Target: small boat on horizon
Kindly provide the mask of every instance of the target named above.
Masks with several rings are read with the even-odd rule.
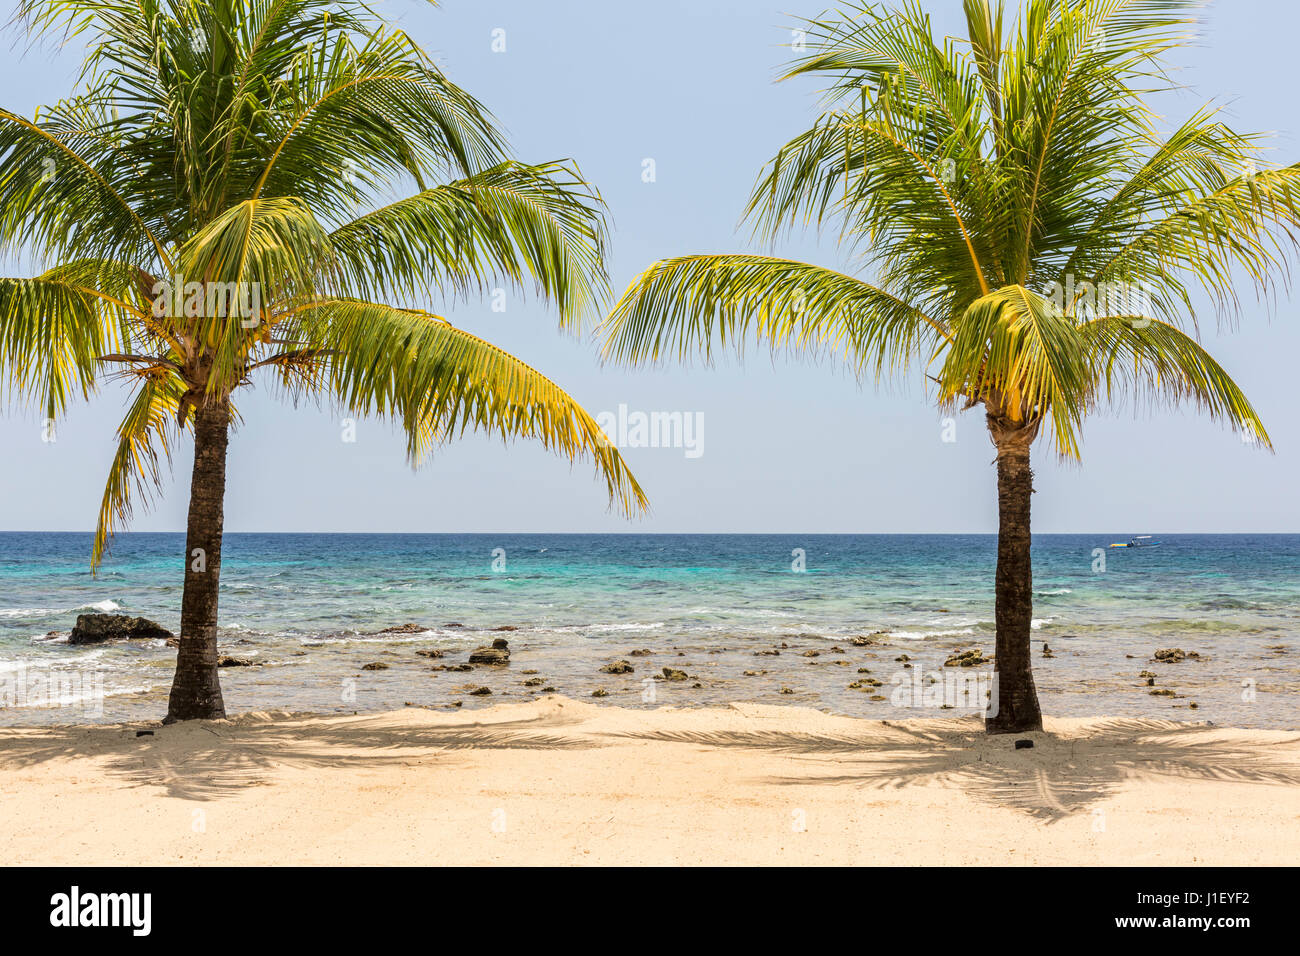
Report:
[[[1128,542],[1119,542],[1110,544],[1109,547],[1114,548],[1134,548],[1151,546],[1161,543],[1157,540],[1154,540],[1152,535],[1140,535],[1132,537]]]

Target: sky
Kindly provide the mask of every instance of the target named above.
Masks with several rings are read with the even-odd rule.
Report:
[[[593,336],[559,332],[555,313],[531,298],[510,293],[503,313],[486,301],[430,306],[542,370],[595,413],[682,412],[703,425],[692,448],[631,448],[624,455],[651,499],[651,512],[632,521],[612,511],[589,462],[568,463],[534,444],[471,436],[448,445],[417,471],[405,461],[403,438],[383,422],[360,420],[350,442],[340,414],[310,405],[293,408],[261,388],[238,396],[243,421],[229,444],[226,531],[976,533],[997,531],[993,448],[977,409],[959,416],[947,431],[920,378],[880,389],[829,363],[809,364],[750,350],[745,360],[634,370],[602,364]],[[501,122],[519,159],[531,162],[573,157],[609,205],[612,240],[609,267],[617,292],[659,257],[691,253],[761,251],[738,222],[757,172],[780,146],[816,119],[818,82],[773,82],[800,16],[817,16],[828,0],[665,0],[613,3],[602,0],[445,0],[437,9],[417,0],[383,0],[375,9],[411,33],[458,83],[484,102]],[[1300,532],[1300,433],[1294,387],[1300,293],[1281,293],[1270,306],[1243,287],[1245,309],[1234,329],[1202,321],[1203,340],[1255,403],[1278,449],[1271,455],[1190,409],[1098,413],[1085,423],[1082,463],[1061,464],[1044,441],[1035,446],[1034,530],[1040,532]],[[1278,65],[1293,63],[1300,7],[1289,0],[1220,0],[1207,10],[1202,38],[1176,61],[1188,90],[1160,103],[1172,121],[1213,100],[1239,131],[1268,131],[1275,161],[1300,162],[1300,116],[1294,82]],[[0,408],[0,530],[92,530],[127,393],[111,385],[67,415],[50,443],[37,413]],[[24,115],[73,91],[82,49],[29,48],[20,28],[9,24],[0,43],[0,105]],[[188,440],[175,455],[173,478],[149,512],[137,511],[132,530],[184,530],[191,460]],[[776,251],[836,268],[855,268],[829,237],[795,236]],[[924,0],[939,33],[960,33],[960,0]],[[10,23],[14,0],[1,0],[2,22]]]

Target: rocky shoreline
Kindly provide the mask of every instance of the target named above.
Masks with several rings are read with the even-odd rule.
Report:
[[[543,641],[529,625],[511,624],[474,628],[456,622],[435,626],[409,622],[319,641],[285,643],[242,637],[222,641],[220,664],[229,701],[234,708],[289,707],[322,711],[372,711],[398,706],[446,709],[485,706],[502,699],[532,699],[557,693],[632,707],[715,706],[734,700],[800,704],[835,713],[884,718],[978,712],[995,668],[989,641],[972,647],[969,637],[907,641],[882,630],[836,638],[793,632],[763,642],[748,636],[716,646],[665,635],[663,640],[619,647],[609,640]],[[1125,713],[1187,718],[1215,713],[1202,710],[1206,654],[1174,647],[1124,655],[1126,663],[1094,685],[1123,696]],[[67,641],[69,648],[139,647],[139,655],[155,661],[153,697],[166,690],[174,635],[156,622],[120,614],[82,614]],[[1041,643],[1042,687],[1052,694],[1054,670],[1078,655],[1066,634]],[[1272,647],[1273,656],[1285,655],[1287,648]]]

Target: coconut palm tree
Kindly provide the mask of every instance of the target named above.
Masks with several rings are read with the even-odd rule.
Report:
[[[771,240],[793,225],[838,226],[842,245],[858,264],[848,272],[766,255],[695,255],[659,261],[632,283],[605,323],[606,356],[633,363],[701,355],[754,341],[782,350],[838,356],[861,376],[893,376],[919,364],[941,408],[983,408],[996,456],[999,520],[995,602],[997,699],[985,726],[992,733],[1042,729],[1031,668],[1030,447],[1042,433],[1061,457],[1078,459],[1080,425],[1089,411],[1116,400],[1190,402],[1271,448],[1266,430],[1240,388],[1197,341],[1197,290],[1206,293],[1221,320],[1238,310],[1235,278],[1269,289],[1293,246],[1300,213],[1300,166],[1272,167],[1260,158],[1257,137],[1237,134],[1208,107],[1168,129],[1149,107],[1151,94],[1172,88],[1163,66],[1194,28],[1193,4],[1166,0],[1030,0],[1010,19],[1000,3],[965,0],[966,38],[937,38],[919,4],[907,3],[894,12],[855,2],[841,18],[807,21],[800,34],[803,51],[783,75],[828,77],[827,108],[812,127],[782,147],[760,175],[746,214],[761,237]]]
[[[449,301],[506,283],[534,287],[569,325],[599,307],[606,293],[603,204],[569,160],[529,166],[513,159],[484,107],[449,80],[409,36],[384,24],[356,0],[27,0],[21,8],[35,34],[63,31],[91,37],[82,93],[27,118],[0,109],[0,242],[55,264],[36,278],[0,280],[0,363],[11,385],[40,399],[52,413],[108,370],[134,387],[100,507],[91,563],[98,565],[112,530],[158,485],[181,431],[194,439],[178,660],[166,720],[223,717],[216,645],[227,445],[239,389],[262,378],[288,398],[317,397],[354,413],[382,416],[401,424],[413,461],[466,430],[536,439],[572,460],[590,456],[615,503],[628,513],[645,506],[641,489],[591,417],[563,390],[524,362],[420,307],[430,299]]]

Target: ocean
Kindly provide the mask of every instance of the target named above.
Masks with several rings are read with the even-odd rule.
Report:
[[[473,708],[553,692],[627,707],[716,706],[741,701],[809,706],[840,714],[893,719],[971,713],[961,682],[988,678],[992,667],[944,667],[951,655],[974,648],[993,655],[994,535],[262,534],[233,534],[224,539],[220,651],[258,664],[221,669],[227,712],[278,710],[351,713],[415,706]],[[1043,711],[1052,716],[1141,716],[1259,728],[1300,729],[1300,535],[1165,535],[1140,550],[1108,548],[1133,532],[1035,536],[1034,668]],[[155,719],[163,715],[176,652],[160,640],[75,648],[65,642],[79,612],[107,611],[141,615],[178,630],[185,537],[180,534],[120,534],[98,576],[89,574],[89,533],[0,533],[0,723],[57,724]],[[509,640],[511,665],[448,671],[497,637]],[[1178,663],[1152,661],[1155,651],[1170,647],[1197,654]],[[687,680],[652,680],[665,666],[687,672]],[[619,659],[632,665],[630,673],[610,674],[600,668]],[[418,633],[376,633],[411,622]],[[938,690],[957,684],[956,703]]]

